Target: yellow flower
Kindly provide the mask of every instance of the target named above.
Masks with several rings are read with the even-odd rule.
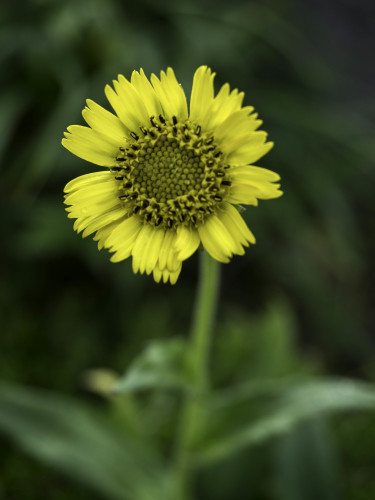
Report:
[[[114,90],[107,84],[105,93],[116,114],[112,114],[91,100],[87,100],[87,106],[83,111],[83,116],[89,127],[74,125],[69,127],[62,144],[75,155],[95,164],[108,167],[107,170],[83,175],[69,182],[65,188],[67,209],[70,218],[75,218],[74,229],[85,237],[93,233],[100,249],[104,247],[113,253],[110,261],[117,262],[132,256],[133,271],[154,275],[154,280],[175,283],[181,270],[182,262],[193,254],[201,244],[211,256],[221,262],[227,263],[233,254],[244,255],[244,247],[256,241],[234,204],[258,205],[258,199],[269,199],[281,196],[277,173],[251,165],[268,152],[274,144],[266,141],[267,133],[257,130],[261,123],[252,106],[241,107],[245,93],[230,89],[228,84],[223,85],[215,97],[213,83],[215,74],[206,66],[200,66],[194,76],[189,112],[185,94],[170,67],[158,79],[153,73],[149,81],[142,70],[133,72],[130,82],[120,74],[114,83]]]

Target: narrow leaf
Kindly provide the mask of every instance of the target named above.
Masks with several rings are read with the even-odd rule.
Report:
[[[234,392],[234,396],[217,397],[207,403],[206,409],[202,409],[202,424],[200,444],[195,449],[197,461],[205,463],[221,459],[251,445],[260,444],[273,437],[287,433],[300,423],[319,415],[354,410],[375,410],[375,389],[372,385],[351,380],[334,380],[308,381],[301,383],[291,383],[276,385],[270,384],[268,392],[266,384],[258,393],[253,386],[249,386],[249,391],[239,389]]]
[[[123,434],[118,434],[82,405],[74,401],[50,393],[12,385],[0,385],[0,429],[13,438],[24,449],[39,459],[86,484],[110,498],[119,499],[133,499],[151,500],[168,498],[165,488],[165,480],[158,462],[149,450],[143,449]]]
[[[165,341],[155,341],[133,362],[123,377],[118,380],[114,387],[114,392],[124,392],[160,388],[189,388],[191,384],[191,380],[186,360],[187,349],[185,343],[182,339],[174,339]]]

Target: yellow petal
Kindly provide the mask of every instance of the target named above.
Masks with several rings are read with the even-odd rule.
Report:
[[[214,134],[216,140],[223,144],[230,143],[233,141],[238,141],[238,138],[244,135],[252,137],[261,134],[265,136],[262,142],[264,142],[267,135],[265,132],[254,132],[254,131],[258,125],[259,121],[253,119],[249,113],[254,108],[247,107],[231,114],[215,129]]]
[[[163,241],[160,249],[158,265],[161,270],[163,270],[167,267],[167,263],[169,259],[169,255],[175,253],[175,248],[174,246],[176,238],[176,232],[173,230],[167,230]]]
[[[229,259],[238,247],[224,225],[216,215],[211,215],[204,223],[198,227],[198,230],[200,238],[204,247],[211,256],[217,260],[225,263],[229,262]]]
[[[138,235],[135,243],[132,250],[132,266],[135,273],[139,271],[141,273],[145,273],[146,258],[144,258],[144,255],[147,250],[150,239],[155,229],[152,225],[146,224],[141,229]]]
[[[177,281],[178,277],[181,271],[182,266],[180,262],[179,268],[172,272],[166,269],[162,272],[163,282],[166,283],[169,281],[173,286]]]
[[[105,182],[116,183],[112,173],[108,171],[104,171],[102,172],[96,172],[85,174],[74,179],[67,183],[64,189],[64,192],[67,193],[80,189],[80,188],[103,183]]]
[[[232,152],[228,156],[228,161],[233,164],[250,164],[255,162],[271,150],[273,146],[273,142],[267,142],[269,143],[251,145],[253,144],[246,145]]]
[[[123,221],[124,220],[120,219],[118,220],[113,222],[102,228],[97,231],[93,238],[93,240],[98,242],[98,249],[101,250],[104,246],[108,238],[112,233]]]
[[[228,203],[223,203],[223,210],[220,215],[220,219],[235,241],[238,241],[241,245],[248,246],[250,241],[254,245],[256,241],[254,236],[250,230],[247,226],[243,218],[239,213],[237,209],[232,205]]]
[[[105,182],[98,184],[86,186],[65,195],[65,204],[70,205],[87,205],[89,202],[96,205],[114,199],[117,203],[119,202],[118,195],[118,187],[114,180],[114,182]]]
[[[109,85],[106,85],[105,90],[106,96],[112,107],[121,121],[125,126],[129,132],[132,131],[137,131],[141,123],[131,112],[131,110],[123,98],[118,95]],[[114,85],[118,86],[118,82],[114,81]]]
[[[202,123],[202,129],[211,131],[225,121],[229,115],[241,109],[241,107],[244,96],[244,92],[238,93],[238,89],[234,89],[231,93],[229,84],[224,84],[208,108]]]
[[[239,166],[234,166],[230,168],[229,173],[230,177],[234,179],[239,182],[247,181],[267,181],[271,182],[280,180],[279,174],[267,169],[251,165],[243,165]]]
[[[284,194],[280,190],[280,184],[277,184],[266,181],[246,179],[238,180],[236,177],[232,178],[232,183],[227,199],[235,197],[239,200],[234,203],[238,203],[253,204],[245,201],[245,198],[251,198],[253,197],[264,200],[277,198]],[[243,197],[240,201],[239,197]]]
[[[181,263],[181,262],[176,251],[172,248],[171,248],[168,254],[166,265],[167,270],[171,273],[175,272],[179,267]]]
[[[144,252],[142,261],[140,265],[141,273],[144,268],[148,275],[152,272],[156,265],[159,258],[160,251],[162,243],[164,239],[165,233],[165,229],[159,229],[155,228],[150,238],[146,251]]]
[[[93,101],[88,99],[87,102],[87,107],[81,112],[85,120],[90,127],[97,132],[105,136],[108,141],[112,142],[118,148],[129,135],[128,131],[124,125],[119,119],[119,118],[108,111]]]
[[[162,70],[160,80],[153,73],[151,76],[151,82],[154,88],[156,94],[167,117],[171,119],[174,115],[180,120],[186,120],[188,117],[187,103],[185,94],[181,86],[177,81],[172,68],[168,68],[165,74]]]
[[[87,224],[82,236],[84,238],[116,220],[117,220],[125,216],[126,213],[123,207],[120,205],[109,211],[92,219],[89,224]]]
[[[184,226],[180,226],[177,230],[177,236],[175,244],[175,249],[178,255],[178,259],[182,261],[188,258],[196,251],[199,246],[200,242],[198,231],[194,228],[189,229]]]
[[[242,204],[258,206],[258,200],[257,195],[260,193],[254,188],[252,188],[244,184],[237,183],[233,183],[230,188],[230,189],[225,198],[227,202],[235,204]]]
[[[140,231],[143,226],[141,220],[136,216],[132,216],[123,221],[122,223],[117,225],[117,227],[113,229],[111,233],[107,238],[104,246],[112,251],[116,251],[122,248],[126,242],[134,240]]]
[[[114,151],[114,146],[106,138],[99,134],[94,130],[89,127],[78,125],[72,125],[67,128],[67,132],[64,134],[67,139],[71,141],[76,142],[84,146],[94,148],[105,153],[110,154]]]
[[[138,217],[134,216],[127,219],[121,224],[116,229],[115,237],[111,240],[111,234],[105,243],[106,248],[112,242],[110,252],[115,252],[110,259],[113,262],[118,262],[127,258],[132,254],[132,250],[139,234],[142,228],[142,223]]]
[[[216,74],[211,72],[211,69],[206,66],[201,66],[196,70],[193,81],[190,104],[190,119],[199,123],[201,123],[206,113],[208,108],[213,100],[214,96],[213,80]]]
[[[158,283],[159,283],[163,275],[162,271],[160,270],[158,266],[156,266],[153,270],[153,274],[154,280]]]
[[[133,116],[136,121],[140,124],[149,125],[149,114],[143,101],[143,96],[140,96],[137,90],[123,75],[118,75],[118,81],[114,81],[115,89],[118,95],[123,101],[126,107],[129,114]]]
[[[77,219],[73,228],[79,232],[90,226],[89,230],[85,232],[85,235],[89,234],[104,225],[126,214],[125,213],[118,198],[118,190],[117,185],[111,173],[105,172],[95,172],[97,173],[87,174],[71,181],[67,185],[65,189],[68,192],[65,197],[65,204],[71,205],[67,207],[68,217]],[[105,215],[111,213],[107,221]],[[94,227],[93,231],[90,230]]]
[[[139,73],[137,71],[133,71],[131,79],[131,82],[141,96],[147,109],[149,116],[157,116],[163,112],[160,102],[156,94],[154,89],[149,81],[145,75],[145,74],[142,68]]]
[[[111,166],[115,164],[115,157],[117,149],[111,142],[106,140],[103,136],[90,128],[77,125],[73,125],[68,128],[65,137],[62,141],[63,146],[77,156],[90,162],[103,166]]]
[[[182,268],[182,265],[180,264],[176,271],[170,272],[169,276],[169,280],[172,286],[173,285],[176,283]]]

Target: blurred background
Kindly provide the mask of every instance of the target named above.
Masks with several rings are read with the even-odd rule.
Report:
[[[49,390],[88,402],[101,413],[105,404],[84,388],[86,370],[105,366],[120,374],[151,340],[187,335],[197,279],[198,255],[186,262],[176,286],[157,285],[151,278],[132,274],[130,261],[112,264],[106,251],[98,252],[95,242],[76,236],[62,204],[64,185],[74,177],[97,170],[95,166],[73,156],[60,145],[63,132],[70,124],[83,124],[81,112],[88,97],[109,109],[103,87],[120,73],[129,78],[133,69],[143,68],[148,76],[171,65],[188,95],[194,72],[199,65],[208,64],[216,73],[216,91],[225,82],[245,92],[245,104],[255,106],[275,147],[258,165],[281,173],[284,197],[248,208],[244,216],[258,243],[222,269],[221,303],[214,343],[213,376],[217,388],[242,381],[306,374],[341,376],[375,381],[374,318],[375,185],[374,154],[374,3],[369,0],[257,0],[175,1],[127,0],[25,0],[19,4],[2,0],[0,8],[0,94],[1,288],[0,380]],[[375,498],[375,415],[361,413],[313,423],[294,435],[236,455],[231,461],[205,470],[199,478],[199,499],[306,500],[329,499],[368,500]],[[8,500],[49,499],[101,499],[105,496],[43,464],[15,445],[14,440],[2,433],[0,440],[0,497]]]

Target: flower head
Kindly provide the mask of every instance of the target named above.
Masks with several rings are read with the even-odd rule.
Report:
[[[109,169],[83,175],[70,181],[65,188],[67,209],[70,218],[76,219],[74,229],[86,236],[94,233],[100,250],[103,246],[113,253],[111,260],[117,262],[132,256],[133,271],[154,275],[154,280],[175,283],[181,270],[182,262],[193,254],[201,244],[213,258],[225,263],[235,254],[244,255],[244,247],[256,241],[235,205],[240,204],[258,205],[258,199],[271,199],[281,195],[277,173],[251,165],[268,152],[274,144],[266,141],[267,133],[257,130],[262,123],[252,107],[241,107],[244,95],[224,84],[215,97],[213,85],[214,74],[207,66],[200,66],[194,76],[189,112],[184,92],[170,67],[159,78],[153,74],[149,81],[142,70],[133,72],[130,82],[121,75],[113,83],[114,89],[107,85],[104,91],[116,114],[112,114],[91,100],[87,100],[87,106],[83,111],[83,116],[89,127],[74,125],[67,128],[62,144],[78,157]]]

